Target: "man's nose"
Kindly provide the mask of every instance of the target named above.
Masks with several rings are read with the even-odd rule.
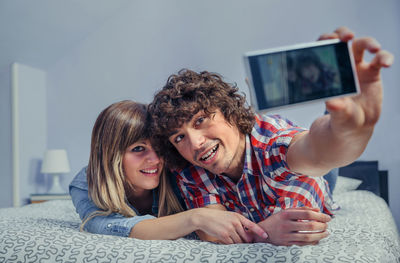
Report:
[[[191,146],[194,148],[192,149],[199,149],[204,146],[205,141],[205,137],[200,131],[192,130],[194,131],[190,131],[188,134]]]

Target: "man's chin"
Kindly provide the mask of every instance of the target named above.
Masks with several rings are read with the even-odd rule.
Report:
[[[197,165],[210,172],[214,174],[219,174],[219,170],[221,170],[214,166],[216,165],[209,164],[205,164],[201,162],[197,162]]]
[[[202,167],[207,170],[213,174],[222,174],[226,172],[225,169],[224,169],[220,167]]]
[[[196,161],[198,167],[199,166],[212,173],[213,174],[222,174],[227,173],[227,172],[229,165],[227,165],[227,163],[220,159],[217,159],[217,158],[210,163],[204,163],[200,161]]]

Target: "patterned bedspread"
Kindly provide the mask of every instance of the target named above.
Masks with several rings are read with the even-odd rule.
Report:
[[[172,241],[143,240],[102,235],[79,232],[80,220],[70,200],[54,201],[38,204],[29,205],[19,208],[6,208],[0,209],[0,262],[400,262],[400,250],[399,235],[392,216],[386,204],[382,199],[367,191],[351,191],[335,196],[342,209],[329,224],[331,235],[327,238],[321,241],[319,245],[301,247],[297,246],[285,247],[266,244],[250,244],[222,245],[183,238]]]

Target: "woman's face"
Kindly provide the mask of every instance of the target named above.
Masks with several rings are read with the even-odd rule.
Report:
[[[313,83],[315,83],[318,81],[320,74],[320,70],[313,64],[311,64],[307,66],[302,68],[301,70],[301,74],[303,77],[304,78]]]
[[[163,160],[158,157],[148,140],[142,140],[144,141],[139,141],[129,146],[126,150],[123,156],[123,168],[127,179],[134,187],[134,194],[139,196],[147,191],[155,188],[159,185],[160,177],[163,167]]]

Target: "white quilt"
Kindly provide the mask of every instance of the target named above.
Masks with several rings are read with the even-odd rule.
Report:
[[[6,208],[0,209],[0,262],[400,262],[400,250],[399,235],[391,213],[384,201],[370,192],[364,191],[349,191],[336,196],[341,209],[329,224],[330,236],[321,241],[319,245],[299,247],[300,246],[283,247],[266,244],[250,244],[222,245],[183,238],[173,241],[143,240],[102,235],[79,232],[80,220],[70,200],[56,201],[50,201],[45,203],[28,205],[20,208]]]

